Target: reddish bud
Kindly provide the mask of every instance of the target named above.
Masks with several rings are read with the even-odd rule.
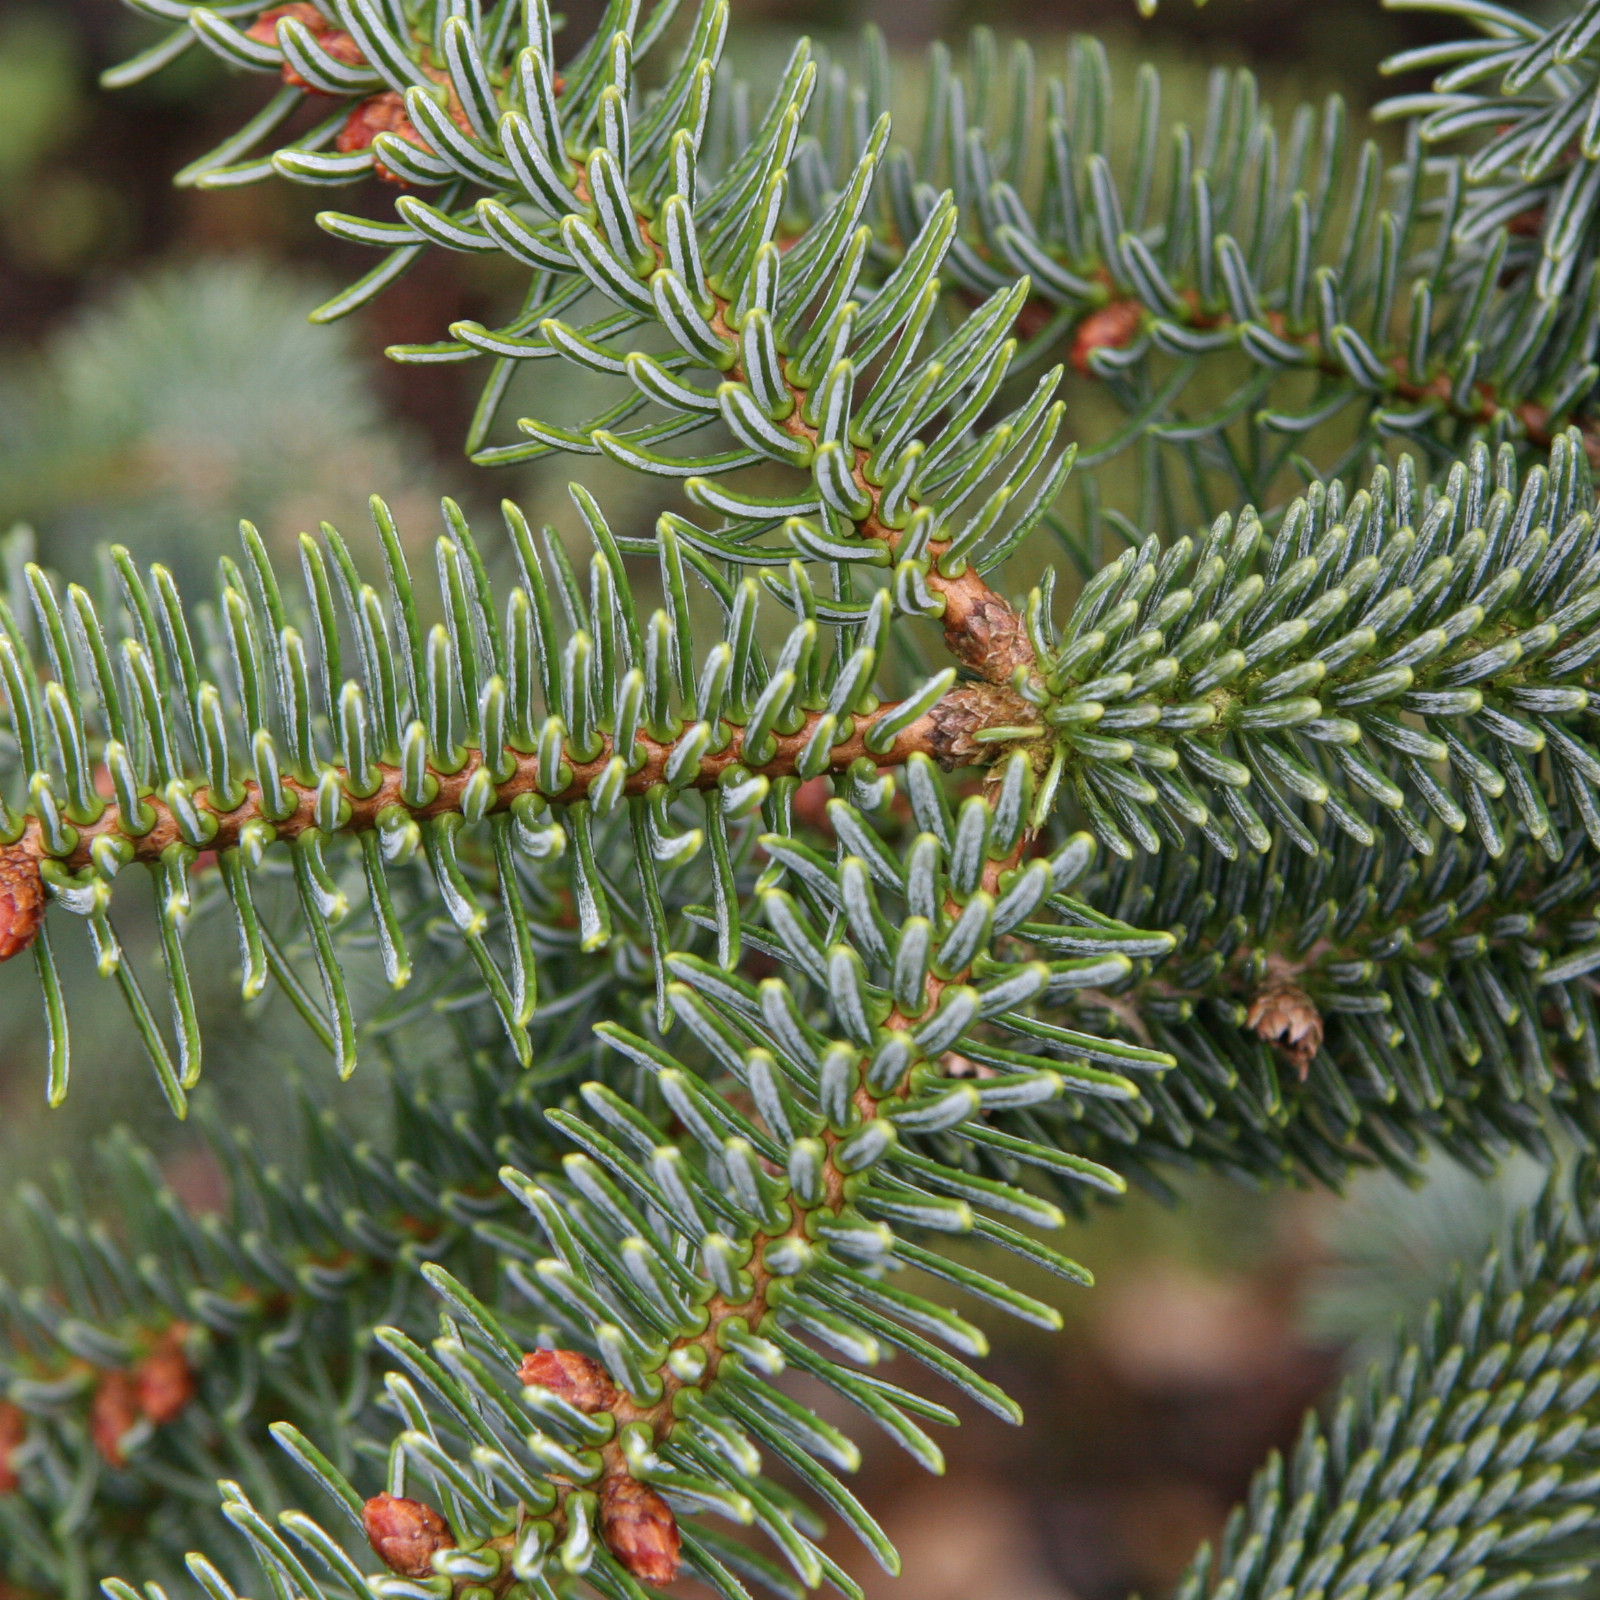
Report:
[[[0,1496],[16,1492],[20,1485],[20,1477],[13,1464],[13,1455],[27,1439],[27,1418],[21,1408],[10,1402],[0,1402]]]
[[[357,67],[365,65],[366,60],[355,38],[349,33],[339,29],[331,29],[317,37],[317,46],[325,54],[343,65]],[[286,61],[280,74],[285,83],[314,94],[321,94],[326,92],[309,83]]]
[[[307,0],[292,0],[292,2],[271,7],[259,14],[249,28],[245,30],[245,37],[262,44],[276,47],[278,23],[283,20],[298,20],[315,36],[330,32],[331,24],[316,5]]]
[[[194,1398],[196,1383],[184,1347],[184,1324],[174,1324],[162,1336],[159,1342],[135,1367],[134,1376],[139,1408],[145,1418],[155,1425],[164,1425],[176,1419]]]
[[[296,3],[281,5],[263,12],[246,32],[246,36],[264,44],[276,46],[278,23],[286,19],[298,20],[315,37],[318,48],[335,60],[349,66],[365,65],[365,58],[353,36],[341,29],[333,27],[314,5],[297,0]],[[286,59],[281,69],[281,78],[285,84],[312,93],[324,92],[303,78]]]
[[[318,45],[325,53],[346,66],[365,66],[365,58],[355,38],[351,34],[340,29],[331,29],[317,39]]]
[[[90,1415],[90,1432],[93,1443],[105,1461],[113,1468],[121,1468],[127,1463],[122,1440],[141,1420],[137,1386],[131,1373],[118,1369],[103,1374],[93,1396]]]
[[[657,1492],[623,1473],[606,1477],[601,1492],[601,1530],[608,1548],[625,1570],[640,1581],[663,1587],[673,1581],[680,1568],[681,1540],[672,1510]]]
[[[519,1370],[519,1377],[524,1386],[547,1388],[585,1414],[591,1414],[607,1410],[614,1406],[619,1398],[617,1388],[603,1367],[588,1356],[573,1351],[540,1349],[526,1355]]]
[[[431,1507],[410,1499],[381,1494],[366,1501],[363,1510],[363,1524],[373,1550],[392,1570],[403,1575],[420,1578],[433,1576],[432,1555],[438,1550],[454,1548],[455,1541],[443,1517]]]
[[[28,947],[36,937],[41,921],[43,902],[42,883],[38,864],[31,855],[25,852],[0,848],[0,961],[5,961]]]
[[[1292,979],[1280,976],[1270,978],[1251,1004],[1246,1022],[1262,1039],[1280,1046],[1303,1080],[1323,1041],[1323,1021],[1313,1001]]]
[[[1123,348],[1132,343],[1139,333],[1144,313],[1142,305],[1136,299],[1113,301],[1091,313],[1079,324],[1070,355],[1071,364],[1081,375],[1091,375],[1090,357],[1095,350],[1103,348]]]
[[[424,150],[429,149],[410,119],[401,96],[392,89],[370,97],[358,104],[345,121],[336,139],[336,148],[341,153],[349,153],[367,149],[379,133],[391,133]],[[406,182],[380,161],[375,161],[373,169],[377,178],[405,188]]]
[[[379,133],[389,133],[431,154],[432,150],[410,119],[402,96],[391,90],[371,96],[357,105],[347,118],[335,141],[337,150],[343,154],[367,149]],[[462,107],[457,92],[447,74],[423,65],[423,72],[446,89],[449,117],[469,137],[473,131]],[[381,180],[406,188],[407,181],[376,160],[372,171]]]

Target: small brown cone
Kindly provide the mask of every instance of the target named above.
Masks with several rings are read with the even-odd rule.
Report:
[[[21,1408],[10,1402],[0,1402],[0,1495],[11,1495],[20,1487],[20,1477],[13,1463],[14,1454],[25,1442],[27,1435],[27,1418]]]
[[[27,852],[0,847],[0,961],[4,961],[26,949],[33,941],[39,930],[43,905],[42,879],[37,861]]]
[[[281,20],[290,19],[299,21],[315,36],[330,32],[331,25],[315,4],[307,0],[290,0],[290,2],[271,7],[259,14],[249,28],[245,30],[245,37],[268,46],[277,46],[277,25]]]
[[[1091,376],[1090,357],[1097,348],[1123,348],[1132,343],[1139,333],[1144,313],[1142,305],[1136,300],[1128,299],[1111,302],[1091,313],[1079,324],[1069,358],[1075,370],[1085,376]]]
[[[601,1529],[606,1545],[625,1570],[642,1582],[657,1586],[669,1585],[678,1574],[681,1561],[681,1540],[672,1510],[658,1493],[629,1476],[619,1473],[606,1477],[601,1490]]]
[[[431,1507],[410,1499],[381,1494],[366,1501],[363,1510],[363,1524],[373,1550],[392,1570],[403,1575],[420,1578],[434,1576],[431,1557],[437,1550],[454,1548],[455,1541],[443,1517]]]
[[[1285,1053],[1303,1081],[1323,1041],[1324,1031],[1322,1018],[1311,998],[1296,982],[1286,976],[1270,976],[1251,1004],[1246,1023],[1265,1041],[1277,1044]]]
[[[341,153],[350,153],[367,149],[379,133],[392,133],[423,150],[429,149],[409,117],[402,98],[396,91],[387,90],[361,101],[345,120],[336,139],[336,149]],[[372,170],[379,179],[406,188],[406,181],[376,159]]]
[[[368,148],[379,133],[390,133],[429,154],[434,153],[410,118],[403,96],[389,89],[361,101],[347,117],[335,141],[339,153],[351,153]],[[424,65],[424,73],[447,90],[449,116],[462,131],[470,136],[472,129],[449,75]],[[406,180],[375,158],[372,172],[381,180],[403,188],[408,186]]]
[[[109,1466],[119,1469],[127,1463],[122,1444],[123,1439],[141,1420],[136,1381],[130,1372],[118,1369],[103,1373],[93,1395],[90,1413],[90,1433],[94,1445]]]
[[[150,1422],[158,1426],[172,1422],[184,1411],[194,1396],[196,1384],[184,1347],[185,1325],[175,1324],[164,1333],[158,1343],[135,1367],[134,1374],[139,1409]]]
[[[590,1357],[574,1351],[541,1349],[526,1354],[519,1370],[519,1377],[524,1386],[548,1389],[584,1413],[591,1414],[611,1409],[619,1398],[618,1390],[603,1367]]]

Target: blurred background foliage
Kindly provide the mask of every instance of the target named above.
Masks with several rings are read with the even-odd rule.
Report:
[[[173,567],[185,591],[202,590],[245,516],[290,560],[295,534],[326,517],[364,543],[366,494],[383,492],[420,557],[438,529],[437,496],[450,492],[482,518],[508,493],[536,520],[568,521],[561,460],[499,478],[469,470],[459,454],[479,375],[469,367],[393,368],[381,358],[385,344],[438,337],[452,319],[497,320],[512,289],[490,259],[437,252],[350,325],[312,329],[305,311],[370,262],[315,227],[316,192],[271,185],[205,194],[172,188],[169,176],[239,123],[273,85],[229,75],[202,50],[132,92],[101,93],[96,74],[146,41],[141,23],[112,0],[16,0],[0,5],[0,528],[25,519],[44,563],[93,586],[96,544],[112,539]],[[1100,1286],[1071,1300],[1065,1338],[1006,1333],[995,1376],[1023,1400],[1031,1422],[1020,1438],[972,1412],[949,1478],[929,1481],[885,1447],[866,1460],[864,1494],[909,1559],[898,1586],[862,1571],[870,1593],[919,1600],[1095,1600],[1165,1589],[1271,1447],[1284,1444],[1345,1363],[1369,1360],[1461,1261],[1482,1258],[1537,1177],[1521,1165],[1488,1185],[1441,1162],[1420,1195],[1379,1174],[1360,1180],[1349,1195],[1248,1193],[1219,1180],[1179,1181],[1186,1203],[1174,1210],[1142,1195],[1084,1225],[1061,1246],[1096,1269]],[[914,103],[924,44],[979,24],[1032,37],[1046,67],[1076,30],[1104,37],[1124,87],[1142,59],[1161,67],[1168,118],[1199,104],[1209,67],[1247,64],[1285,115],[1299,98],[1340,90],[1358,113],[1391,87],[1375,71],[1385,54],[1439,35],[1435,19],[1384,12],[1377,0],[1213,0],[1201,10],[1170,0],[1146,23],[1121,0],[738,0],[731,58],[758,80],[798,29],[846,53],[861,23],[878,23],[896,53],[897,97]],[[115,1003],[82,971],[76,1092],[61,1111],[45,1113],[34,1005],[17,1003],[28,974],[0,970],[0,1191],[41,1175],[120,1118],[154,1143],[193,1206],[216,1205],[224,1178],[157,1106]],[[298,1033],[272,1012],[240,1021],[207,1064],[208,1093],[271,1138],[293,1050]],[[585,459],[582,474],[616,521],[649,524],[652,483]],[[312,1088],[368,1133],[384,1116],[381,1074]],[[196,974],[214,1038],[236,1001],[228,948]],[[1096,397],[1084,383],[1068,396],[1078,432],[1093,436]],[[355,190],[340,198],[383,215],[391,195]],[[599,0],[572,7],[573,35],[582,37]]]

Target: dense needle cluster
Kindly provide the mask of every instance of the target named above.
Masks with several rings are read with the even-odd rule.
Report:
[[[1201,126],[1165,125],[1154,72],[1119,106],[1104,50],[1077,40],[1059,77],[984,32],[929,59],[919,119],[890,119],[891,62],[874,34],[850,65],[798,44],[763,105],[722,63],[727,1],[611,0],[591,37],[569,43],[544,0],[129,0],[167,31],[109,80],[128,84],[198,47],[277,86],[181,183],[383,183],[392,218],[324,211],[324,228],[381,254],[318,318],[356,312],[430,249],[503,254],[527,274],[522,306],[500,327],[463,321],[394,358],[487,366],[467,449],[482,466],[586,454],[659,479],[670,505],[653,527],[618,526],[574,483],[575,540],[506,506],[492,534],[446,501],[430,587],[383,501],[372,501],[378,564],[331,524],[301,538],[296,582],[250,524],[204,600],[113,548],[96,592],[11,551],[20,580],[0,609],[0,957],[33,961],[50,1033],[49,1097],[69,1092],[71,1006],[56,949],[78,919],[176,1114],[190,1110],[205,1043],[185,949],[199,928],[231,924],[245,1000],[279,996],[345,1075],[365,1061],[392,1083],[392,1136],[303,1103],[287,1168],[213,1114],[205,1135],[232,1184],[224,1212],[195,1217],[125,1135],[99,1152],[113,1220],[72,1187],[18,1196],[39,1271],[0,1290],[0,1575],[29,1593],[156,1600],[193,1578],[213,1600],[633,1600],[688,1573],[724,1599],[861,1589],[827,1545],[823,1507],[892,1572],[900,1557],[849,1483],[859,1446],[784,1386],[790,1371],[814,1377],[934,1472],[953,1411],[904,1380],[919,1366],[1012,1423],[967,1302],[1051,1328],[1060,1312],[1002,1277],[1008,1254],[1073,1285],[1090,1275],[1040,1237],[1098,1197],[1200,1165],[1248,1180],[1340,1183],[1357,1164],[1415,1173],[1433,1147],[1487,1172],[1506,1152],[1600,1145],[1600,751],[1589,728],[1600,649],[1600,502],[1596,502],[1600,0],[1537,23],[1480,0],[1416,0],[1460,18],[1464,38],[1390,64],[1438,79],[1384,107],[1404,138],[1353,146],[1339,101],[1275,124],[1247,74],[1216,76]],[[1578,1581],[1600,1500],[1591,1460],[1594,1177],[1588,1156],[1530,1212],[1514,1251],[1434,1310],[1409,1346],[1263,1474],[1184,1600],[1497,1600]],[[160,987],[112,921],[125,876],[154,888]],[[1053,536],[1064,562],[1015,593],[1007,561]],[[1119,419],[1100,433],[1074,422],[1072,395]]]

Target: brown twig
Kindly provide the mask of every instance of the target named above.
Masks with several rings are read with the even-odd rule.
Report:
[[[406,802],[400,770],[375,763],[380,782],[369,795],[353,794],[348,770],[335,768],[350,815],[340,831],[360,832],[375,828],[393,807],[419,821],[461,810],[465,790],[483,763],[482,752],[472,749],[456,772],[431,772],[436,787],[430,799],[417,805]],[[257,782],[248,780],[241,803],[226,811],[215,806],[203,786],[193,796],[195,807],[217,825],[202,847],[215,852],[235,847],[248,824],[266,821],[278,839],[292,839],[316,826],[316,788],[291,777],[281,780],[289,808],[286,815],[270,817]],[[886,754],[871,753],[863,740],[868,729],[896,708],[891,702],[870,715],[856,716],[853,734],[833,747],[829,771],[842,772],[863,755],[883,766],[902,764],[914,750],[936,755],[964,747],[960,730],[946,727],[937,707],[898,734]],[[169,846],[184,839],[176,818],[158,795],[144,801],[157,819],[144,833],[129,832],[116,804],[108,804],[98,818],[75,828],[76,841],[70,852],[53,858],[70,872],[90,866],[93,842],[99,837],[121,837],[132,847],[134,861],[155,862]],[[0,888],[13,881],[25,883],[48,853],[37,819],[30,817],[20,838],[0,848]],[[677,744],[639,735],[635,746],[645,754],[623,786],[624,795],[639,796],[661,783]],[[600,735],[601,753],[589,761],[564,760],[572,775],[566,785],[546,797],[565,805],[586,799],[613,759],[611,736]],[[509,750],[514,770],[496,786],[489,811],[502,811],[523,794],[541,794],[538,756]],[[791,775],[822,714],[810,713],[795,734],[773,734],[777,752],[765,763],[748,762],[755,771],[770,777]],[[704,755],[689,788],[713,789],[724,772],[745,762],[743,727],[732,726],[724,749]]]
[[[1454,383],[1442,370],[1423,381],[1411,376],[1407,358],[1398,354],[1387,361],[1395,376],[1386,396],[1412,405],[1434,404],[1469,427],[1487,426],[1506,413],[1518,419],[1530,444],[1548,450],[1570,418],[1552,415],[1546,408],[1528,400],[1507,404],[1486,379],[1473,384],[1466,404],[1456,401]],[[1125,291],[1086,311],[1072,328],[1071,364],[1081,375],[1093,377],[1092,353],[1099,348],[1126,349],[1154,319],[1142,300]],[[1310,358],[1305,368],[1329,377],[1348,378],[1348,370],[1323,347],[1318,329],[1291,330],[1282,312],[1267,311],[1265,322],[1275,336],[1297,347]],[[1229,330],[1239,326],[1228,311],[1203,311],[1197,292],[1191,289],[1182,294],[1188,308],[1187,326],[1207,330]],[[1591,466],[1600,471],[1600,421],[1590,418],[1577,423]]]

